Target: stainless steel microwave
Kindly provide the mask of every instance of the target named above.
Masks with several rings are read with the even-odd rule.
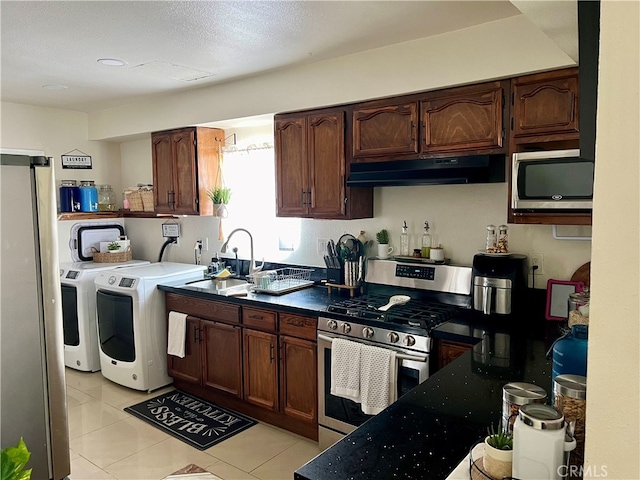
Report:
[[[579,149],[563,150],[514,153],[512,160],[512,191],[511,206],[513,210],[584,210],[591,209],[593,204],[594,162],[580,157]]]

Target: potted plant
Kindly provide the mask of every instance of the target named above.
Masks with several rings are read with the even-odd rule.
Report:
[[[502,428],[501,422],[498,431],[494,431],[493,424],[488,430],[488,435],[485,439],[485,454],[483,458],[483,466],[485,473],[495,478],[511,477],[512,470],[513,450],[513,435],[507,430]]]
[[[120,243],[116,242],[118,241],[114,241],[110,243],[109,243],[107,247],[108,251],[111,253],[118,253],[121,247]]]
[[[227,212],[226,205],[229,203],[231,195],[231,189],[226,187],[211,187],[207,192],[207,194],[211,200],[214,206],[214,215],[218,217],[227,217]]]
[[[378,258],[382,259],[387,258],[393,251],[393,247],[389,246],[389,233],[385,228],[376,233],[376,239],[378,243]]]
[[[7,447],[0,452],[2,469],[1,480],[30,480],[32,469],[25,469],[25,465],[28,463],[31,454],[27,448],[23,438],[21,438],[15,447]]]

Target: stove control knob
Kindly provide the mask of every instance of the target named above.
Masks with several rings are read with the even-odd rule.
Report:
[[[371,339],[374,335],[374,331],[373,329],[369,327],[364,327],[366,328],[363,328],[362,334],[364,338]]]
[[[415,338],[412,336],[408,335],[404,340],[404,344],[407,346],[413,346],[415,343]]]
[[[391,343],[397,343],[399,339],[399,335],[395,332],[389,332],[387,335],[388,338]]]
[[[351,330],[351,325],[347,323],[343,323],[342,325],[342,329],[343,333],[348,334]]]
[[[336,321],[334,320],[329,320],[327,323],[327,327],[332,330],[336,330],[338,327],[338,325]]]

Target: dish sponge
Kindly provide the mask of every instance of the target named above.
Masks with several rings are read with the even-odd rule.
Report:
[[[214,278],[219,279],[224,279],[229,277],[233,275],[226,268],[222,270],[214,275]]]

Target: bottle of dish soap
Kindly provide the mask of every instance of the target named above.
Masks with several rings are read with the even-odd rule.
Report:
[[[432,244],[432,240],[431,235],[427,232],[429,232],[429,226],[428,221],[424,221],[424,232],[422,236],[422,250],[421,252],[422,258],[430,258],[430,251]]]
[[[409,256],[409,237],[407,231],[408,227],[407,226],[406,219],[402,228],[402,233],[400,236],[400,255],[403,256]]]

